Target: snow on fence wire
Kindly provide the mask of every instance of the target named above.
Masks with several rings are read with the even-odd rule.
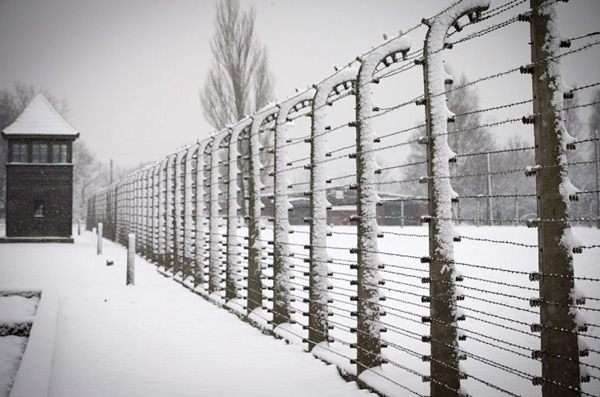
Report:
[[[271,105],[200,142],[184,148],[95,194],[87,203],[87,229],[103,221],[105,237],[126,244],[128,233],[135,232],[137,252],[156,264],[159,271],[268,332],[302,344],[317,357],[337,365],[342,372],[384,395],[480,395],[598,396],[600,387],[600,272],[597,267],[598,232],[579,226],[581,243],[573,237],[571,225],[595,225],[598,216],[578,216],[583,197],[598,196],[598,187],[576,191],[567,175],[580,166],[598,166],[598,136],[570,138],[565,127],[566,111],[586,109],[596,102],[569,105],[568,100],[599,85],[593,82],[568,90],[562,87],[559,64],[564,59],[584,55],[600,43],[592,33],[561,41],[555,23],[556,13],[572,5],[550,0],[513,0],[490,5],[488,0],[462,0],[364,54],[316,84],[278,104]],[[491,35],[500,36],[515,28],[526,55],[506,57],[507,66],[482,64],[496,70],[470,81],[455,82],[443,65],[455,53],[473,59],[473,47]],[[448,99],[465,97],[470,89],[493,92],[511,78],[528,87],[515,93],[530,92],[529,97],[498,104],[493,94],[490,105],[451,109]],[[497,147],[464,144],[485,130],[492,135],[515,131],[527,143]],[[595,145],[597,155],[593,161],[577,159],[578,148]],[[417,112],[425,121],[410,126]],[[418,34],[424,29],[426,38],[421,48]],[[521,217],[529,206],[537,215]],[[411,93],[410,82],[421,84]],[[527,23],[531,35],[522,32]]]

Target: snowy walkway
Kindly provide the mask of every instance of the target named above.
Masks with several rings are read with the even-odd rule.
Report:
[[[327,366],[296,347],[262,334],[226,311],[218,308],[174,282],[157,274],[153,266],[137,257],[136,287],[125,287],[125,249],[105,240],[105,256],[96,257],[91,233],[86,233],[73,245],[47,244],[42,245],[12,244],[0,245],[0,288],[38,288],[57,291],[60,298],[56,343],[50,389],[50,396],[287,396],[364,396],[370,394],[342,380],[333,366]],[[115,266],[105,267],[106,258],[115,259]]]

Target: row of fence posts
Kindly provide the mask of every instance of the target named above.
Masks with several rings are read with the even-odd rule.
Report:
[[[286,125],[294,115],[310,107],[311,127],[310,146],[310,232],[308,338],[309,349],[329,340],[327,266],[327,214],[326,183],[323,161],[326,157],[324,117],[334,95],[355,94],[356,100],[356,152],[358,211],[354,219],[358,227],[357,263],[351,267],[357,271],[357,345],[357,374],[382,364],[380,312],[379,272],[382,268],[377,251],[378,231],[376,217],[377,196],[375,188],[374,134],[369,120],[373,111],[370,97],[376,68],[401,61],[410,48],[405,40],[395,40],[360,58],[360,69],[346,68],[308,90],[278,105],[265,109],[204,141],[168,157],[160,163],[140,170],[110,188],[111,194],[103,198],[97,195],[88,202],[88,230],[96,218],[115,225],[110,238],[124,243],[127,232],[135,232],[137,252],[202,287],[208,279],[208,294],[224,291],[226,301],[237,298],[244,287],[247,293],[247,314],[263,306],[261,218],[261,174],[259,133],[271,122],[274,126],[274,161],[274,176],[273,297],[273,327],[291,321],[289,276],[290,266],[287,182],[283,174],[287,147]],[[539,292],[542,376],[534,380],[541,384],[544,397],[580,395],[579,349],[576,323],[567,303],[572,301],[573,272],[571,248],[563,240],[569,231],[567,204],[559,189],[566,173],[564,134],[556,101],[559,77],[550,62],[555,62],[554,46],[545,44],[559,40],[552,29],[554,13],[542,11],[543,0],[531,0],[531,50],[536,162],[540,169],[536,176],[539,254]],[[449,154],[447,138],[446,91],[443,68],[445,39],[449,28],[466,16],[474,23],[488,6],[488,0],[471,0],[457,3],[435,17],[422,21],[429,27],[422,57],[416,61],[423,67],[425,94],[421,101],[425,108],[426,119],[427,173],[429,215],[422,220],[429,223],[429,256],[421,259],[429,265],[429,295],[421,298],[430,304],[430,335],[426,337],[431,346],[429,378],[432,396],[459,395],[462,373],[458,370],[461,357],[456,323],[461,320],[456,303],[461,298],[453,253],[452,189],[450,183]],[[240,243],[240,208],[238,195],[240,178],[239,159],[248,161],[249,169],[241,181],[248,193],[246,224],[248,229],[247,244]],[[222,237],[224,241],[226,264],[223,281],[219,256]],[[110,207],[111,220],[100,219],[99,206]],[[247,286],[242,286],[241,265],[247,262]],[[240,141],[248,145],[249,153],[244,158],[237,149]],[[227,208],[220,208],[219,201],[223,195],[227,197]],[[219,161],[220,149],[226,148],[227,160]],[[219,175],[219,168],[228,164],[227,175]],[[225,215],[226,225],[219,224],[221,210]]]

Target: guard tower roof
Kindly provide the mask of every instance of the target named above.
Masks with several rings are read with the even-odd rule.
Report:
[[[43,94],[38,94],[28,105],[15,121],[3,130],[3,134],[8,138],[13,138],[30,136],[67,137],[76,138],[79,134],[56,110],[50,103]]]

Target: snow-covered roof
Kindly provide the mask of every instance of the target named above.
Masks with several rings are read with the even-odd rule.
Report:
[[[12,124],[6,127],[2,132],[6,135],[37,135],[60,136],[78,136],[78,132],[70,125],[64,119],[48,101],[43,94],[38,94],[28,105]]]

